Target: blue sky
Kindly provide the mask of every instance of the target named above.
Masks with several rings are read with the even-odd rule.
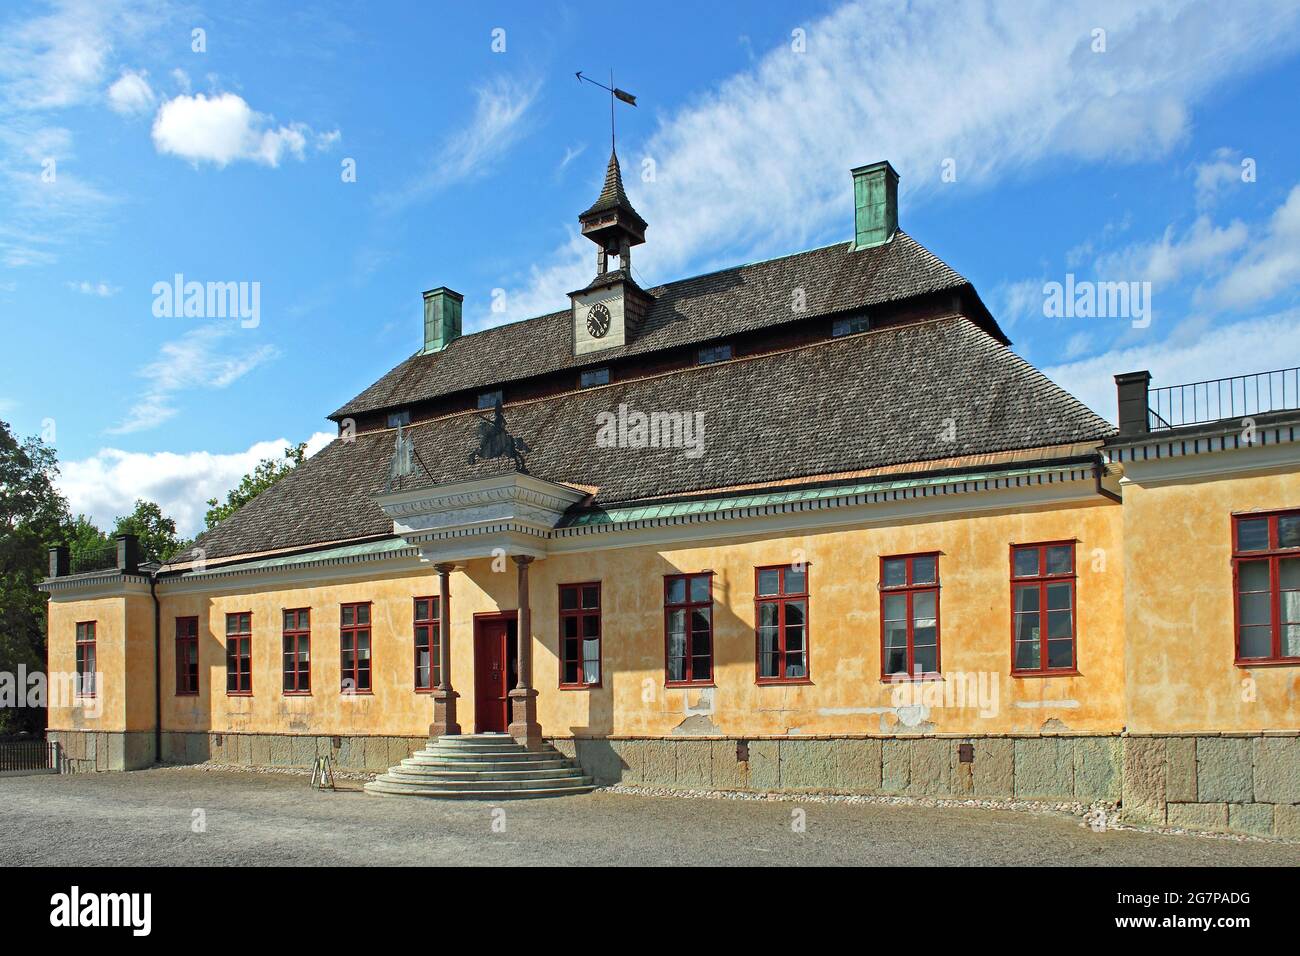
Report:
[[[0,318],[4,332],[0,414],[21,434],[46,433],[58,449],[71,505],[107,524],[139,495],[157,500],[192,534],[201,522],[204,503],[287,440],[325,440],[328,414],[420,346],[422,290],[444,284],[464,293],[467,330],[559,309],[592,270],[590,246],[576,234],[576,214],[595,198],[608,156],[608,98],[572,77],[579,68],[635,92],[639,107],[619,107],[619,149],[631,198],[651,225],[636,268],[649,284],[849,238],[853,222],[849,168],[887,157],[901,174],[900,224],[975,284],[1022,354],[1110,417],[1114,372],[1150,367],[1157,386],[1300,364],[1300,4],[1293,2],[960,3],[828,3],[602,4],[316,3],[299,13],[282,3],[101,3],[8,3],[0,17]],[[1044,283],[1081,279],[1151,283],[1151,321],[1044,317]],[[154,283],[186,280],[258,283],[259,321],[155,316]]]

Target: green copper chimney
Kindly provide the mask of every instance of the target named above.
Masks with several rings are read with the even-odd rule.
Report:
[[[853,169],[855,208],[855,248],[862,249],[878,246],[890,240],[898,229],[897,202],[897,188],[899,177],[888,161],[882,161]]]
[[[461,335],[463,295],[445,287],[439,287],[423,293],[424,301],[424,352],[440,351]]]

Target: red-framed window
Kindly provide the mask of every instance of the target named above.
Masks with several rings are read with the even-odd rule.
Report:
[[[713,684],[713,623],[712,572],[665,575],[665,619],[666,681],[668,685]]]
[[[226,614],[227,695],[252,695],[251,666],[251,641],[252,637],[250,612],[239,612]]]
[[[937,676],[940,672],[940,598],[939,553],[933,552],[910,555],[880,557],[880,574],[882,678]]]
[[[341,604],[340,640],[341,662],[341,692],[345,694],[371,693],[371,602]]]
[[[416,691],[432,691],[441,681],[441,626],[440,597],[416,597],[414,601],[414,643],[415,687]]]
[[[808,653],[808,570],[806,565],[796,565],[755,568],[756,636],[756,670],[758,683],[808,682],[809,678]]]
[[[96,621],[76,622],[75,635],[76,697],[95,697],[97,692],[96,675],[97,671],[96,632]]]
[[[1075,673],[1077,668],[1076,635],[1076,577],[1075,544],[1072,540],[1011,546],[1012,654],[1012,675],[1055,675]]]
[[[287,695],[308,695],[311,691],[311,666],[310,646],[311,640],[310,609],[284,609],[282,617],[283,692]]]
[[[175,621],[175,642],[176,696],[193,696],[199,694],[198,621],[198,617],[177,617]]]
[[[1300,509],[1264,514],[1238,515],[1233,517],[1233,573],[1235,597],[1235,662],[1244,666],[1300,663]]]
[[[600,581],[576,584],[563,584],[559,586],[559,630],[561,667],[560,688],[587,688],[601,686],[601,586]]]

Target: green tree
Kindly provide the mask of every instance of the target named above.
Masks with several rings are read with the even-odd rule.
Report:
[[[7,423],[0,420],[0,670],[14,673],[21,664],[30,669],[43,669],[46,656],[46,596],[35,587],[48,574],[48,546],[62,537],[62,530],[67,521],[67,504],[52,483],[57,473],[56,452],[34,436],[20,443]],[[45,711],[26,708],[0,709],[0,731],[39,730],[44,727]]]
[[[261,493],[288,474],[305,459],[306,442],[301,442],[285,450],[282,458],[267,458],[259,462],[251,474],[245,475],[240,484],[229,492],[224,504],[219,504],[217,497],[207,500],[209,508],[205,516],[206,529],[210,530]]]
[[[90,557],[92,553],[110,548],[115,543],[84,514],[78,514],[75,519],[67,520],[62,530],[61,540],[68,545],[71,559],[74,565],[84,558]]]
[[[143,552],[146,556],[165,562],[190,543],[178,536],[175,521],[162,513],[160,506],[153,502],[137,498],[132,514],[118,517],[112,536],[131,533],[137,535]]]

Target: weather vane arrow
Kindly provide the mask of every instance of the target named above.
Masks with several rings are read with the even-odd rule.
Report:
[[[637,105],[635,95],[614,86],[613,72],[611,68],[610,75],[610,82],[608,86],[587,76],[580,70],[575,73],[576,78],[579,83],[586,82],[596,86],[610,93],[611,144],[613,148],[615,141],[615,117],[614,112],[616,99],[634,107]]]

